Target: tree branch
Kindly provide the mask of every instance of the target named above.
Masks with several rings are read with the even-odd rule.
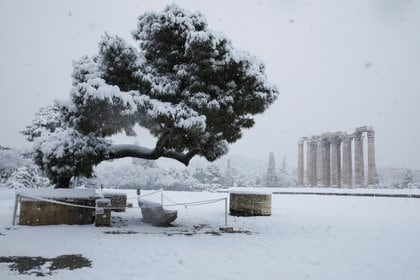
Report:
[[[190,152],[184,153],[182,153],[171,150],[164,150],[163,153],[163,157],[171,158],[179,161],[185,165],[186,166],[188,166],[189,163],[192,158],[199,153],[200,149],[196,148],[194,148],[189,151]]]
[[[155,150],[163,150],[164,146],[166,145],[169,140],[171,135],[172,135],[172,130],[166,130],[158,140],[156,143],[155,148]]]
[[[155,160],[162,157],[174,159],[182,163],[187,166],[192,158],[199,153],[200,150],[197,147],[192,149],[186,153],[179,152],[172,150],[165,149],[161,147],[159,147],[157,143],[155,149],[151,149],[143,147],[136,145],[113,145],[109,148],[107,160],[116,159],[127,157],[131,157],[140,158],[151,160]]]

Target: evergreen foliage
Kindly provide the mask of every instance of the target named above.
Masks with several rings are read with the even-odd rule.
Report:
[[[41,174],[39,168],[33,164],[28,164],[23,166],[19,168],[14,172],[12,174],[8,180],[7,179],[6,185],[10,188],[41,188],[50,187],[51,185],[49,180]]]
[[[268,187],[279,187],[279,178],[276,171],[276,166],[275,157],[273,152],[270,152],[269,156],[267,172],[265,176],[265,186]]]
[[[403,179],[403,180],[400,185],[400,188],[409,188],[414,184],[414,180],[413,171],[411,169],[407,169],[407,170]]]
[[[23,158],[22,154],[15,150],[0,145],[0,183],[3,183],[7,181],[7,180],[12,174],[15,171],[20,167],[22,167],[25,163],[24,156]]]
[[[289,173],[287,171],[287,162],[286,157],[283,157],[281,165],[279,170],[280,174],[285,174]]]
[[[227,160],[226,169],[222,179],[222,184],[225,186],[230,187],[234,186],[235,181],[234,177],[234,173],[235,173],[233,166],[232,168],[231,160],[229,159]]]
[[[130,46],[118,36],[104,35],[99,45],[98,54],[92,57],[83,57],[73,64],[73,84],[69,100],[57,102],[52,106],[40,110],[32,124],[24,132],[29,141],[34,141],[35,161],[58,187],[67,187],[72,176],[93,176],[92,167],[102,161],[130,156],[152,160],[164,157],[175,159],[187,165],[193,156],[198,155],[212,161],[227,153],[229,144],[238,140],[242,134],[242,130],[254,126],[253,115],[264,112],[277,97],[277,89],[267,82],[263,63],[245,51],[234,49],[229,39],[222,35],[209,29],[203,14],[187,12],[176,5],[166,6],[162,12],[152,12],[141,15],[138,20],[137,29],[131,32],[139,47]],[[149,130],[157,139],[155,147],[150,149],[136,145],[114,145],[106,138],[123,131],[131,135],[136,124]]]

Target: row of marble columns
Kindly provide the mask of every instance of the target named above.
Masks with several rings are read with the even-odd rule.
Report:
[[[306,173],[306,184],[310,186],[365,186],[365,169],[363,144],[364,146],[363,133],[367,133],[368,167],[367,185],[375,185],[377,181],[375,160],[374,131],[371,127],[359,127],[353,134],[349,134],[341,132],[331,133],[325,133],[319,136],[306,137],[301,139],[298,143],[298,185],[305,185],[304,148],[304,143],[307,142]],[[352,143],[352,142],[354,142],[354,185],[353,182]]]

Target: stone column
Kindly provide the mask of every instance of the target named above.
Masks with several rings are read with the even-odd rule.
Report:
[[[307,185],[311,185],[311,180],[312,176],[311,172],[311,168],[310,164],[312,160],[311,150],[312,148],[310,141],[311,140],[307,140],[306,142],[307,146],[307,151],[306,172],[306,183]]]
[[[347,135],[343,138],[343,148],[342,152],[343,154],[342,183],[344,186],[351,187],[352,183],[352,155],[351,140],[352,140],[351,136]]]
[[[377,184],[377,180],[376,165],[375,160],[375,156],[374,135],[374,130],[370,128],[367,132],[368,146],[368,185],[372,186]]]
[[[313,147],[312,150],[312,164],[311,162],[313,178],[312,182],[312,186],[316,186],[317,184],[317,148],[317,141],[315,140],[313,141],[312,142]]]
[[[331,185],[333,186],[337,186],[337,187],[341,186],[341,156],[340,152],[341,144],[341,139],[339,136],[335,136],[332,140],[331,145],[332,143],[331,158]]]
[[[321,138],[319,137],[316,144],[316,153],[317,157],[316,164],[317,185],[322,185],[323,167],[323,147]]]
[[[358,186],[364,186],[365,184],[364,167],[364,163],[363,142],[363,137],[361,132],[357,132],[354,134],[355,144],[355,185]]]
[[[316,186],[317,182],[316,171],[316,164],[317,160],[316,147],[316,142],[311,139],[307,141],[307,173],[306,171],[307,177],[307,181],[308,185],[312,186]]]
[[[322,141],[322,185],[325,186],[330,186],[331,184],[331,172],[330,157],[330,140],[324,138]]]
[[[298,143],[298,184],[299,186],[303,186],[304,184],[304,150],[303,146],[304,144],[303,140],[299,140]]]

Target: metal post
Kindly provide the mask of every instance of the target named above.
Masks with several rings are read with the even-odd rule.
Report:
[[[223,199],[225,200],[225,227],[227,227],[227,209],[228,205],[227,207],[228,203],[228,198]]]
[[[163,207],[163,189],[160,189],[161,193],[161,204]]]
[[[16,190],[15,192],[15,201],[14,205],[13,216],[12,225],[15,226],[16,214],[19,200],[19,196],[20,195],[16,194]]]

